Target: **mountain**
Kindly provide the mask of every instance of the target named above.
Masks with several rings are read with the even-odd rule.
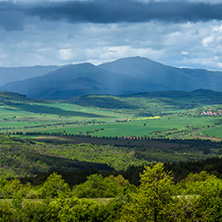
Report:
[[[26,79],[38,76],[40,76],[44,75],[49,72],[54,71],[60,67],[57,66],[35,66],[31,67],[14,67],[10,68],[6,67],[0,67],[0,85],[3,85],[9,82],[13,81],[17,81]]]
[[[104,70],[100,68],[89,63],[82,63],[84,64],[73,65],[63,68],[57,70],[49,73],[41,77],[37,77],[21,81],[8,83],[0,89],[7,91],[17,92],[34,98],[53,99],[69,98],[75,96],[87,94],[127,94],[132,93],[131,87],[127,87],[127,84],[130,84],[128,77],[123,74],[119,76],[119,74]],[[126,83],[125,87],[121,87]]]
[[[154,87],[148,87],[147,91],[143,89],[139,92],[157,91],[174,90],[180,90],[191,91],[197,89],[209,89],[217,91],[221,91],[222,77],[222,72],[217,72],[200,69],[193,69],[177,68],[168,66],[158,63],[146,58],[136,57],[127,58],[121,59],[111,62],[100,65],[101,68],[105,70],[112,70],[113,72],[117,72],[122,73],[140,80],[141,82],[145,81]]]
[[[181,69],[182,71],[196,79],[200,82],[202,86],[201,88],[214,90],[217,91],[222,91],[222,72],[215,71],[211,71],[200,69],[189,69],[185,68],[187,69]]]
[[[170,67],[153,61],[146,58],[136,57],[131,57],[117,60],[113,62],[107,63],[97,66],[95,66],[89,63],[85,63],[61,68],[42,76],[20,81],[8,83],[0,88],[1,90],[21,93],[33,98],[58,99],[70,98],[76,96],[98,94],[126,95],[144,92],[176,90],[185,91],[190,91],[203,88],[206,89],[221,91],[222,77],[222,72],[215,72],[204,70],[195,70]]]

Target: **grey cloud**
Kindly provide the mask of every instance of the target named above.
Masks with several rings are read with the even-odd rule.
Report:
[[[13,4],[5,2],[0,2],[0,26],[3,26],[6,31],[12,31],[23,30],[24,28],[24,14],[22,9],[17,6]]]
[[[22,13],[17,11],[9,10],[8,11],[0,12],[0,25],[2,25],[6,31],[15,31],[22,30],[24,29],[24,25],[23,23],[24,17]]]
[[[32,7],[25,12],[29,15],[34,15],[47,20],[64,20],[72,23],[81,22],[104,23],[133,22],[146,22],[152,20],[170,21],[173,22],[195,21],[222,20],[222,4],[197,3],[185,2],[147,2],[149,3],[125,0],[113,1],[104,0],[102,1],[90,1],[82,2],[78,1],[58,3],[48,3],[44,5]]]
[[[216,20],[222,20],[222,4],[199,3],[183,1],[177,2],[173,1],[150,1],[146,2],[133,0],[94,0],[89,1],[69,1],[51,2],[33,1],[26,3],[18,3],[0,2],[0,24],[7,30],[22,30],[24,25],[24,17],[37,16],[43,20],[56,21],[62,20],[72,23],[82,23],[86,22],[97,23],[105,23],[138,22],[147,22],[154,20],[169,22],[203,21]]]

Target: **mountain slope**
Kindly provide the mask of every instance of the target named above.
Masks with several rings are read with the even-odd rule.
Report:
[[[137,57],[131,57],[117,60],[113,62],[103,64],[99,66],[95,66],[89,63],[86,63],[64,67],[40,77],[33,78],[17,82],[12,82],[5,85],[0,88],[2,90],[15,92],[24,94],[30,97],[52,99],[59,99],[70,98],[76,96],[98,94],[125,95],[133,94],[142,92],[161,91],[175,90],[190,91],[202,88],[221,91],[222,77],[222,72],[213,72],[205,70],[197,70],[176,68],[164,65],[145,58]]]
[[[180,69],[184,72],[190,76],[191,76],[196,79],[201,83],[202,87],[202,88],[215,90],[216,91],[222,91],[222,72],[215,71],[211,71],[200,69]]]
[[[221,84],[222,86],[222,72],[217,72],[199,69],[194,69],[176,68],[164,65],[153,61],[146,58],[136,57],[132,57],[130,58],[120,59],[113,62],[107,63],[100,65],[100,68],[107,70],[117,71],[121,73],[129,75],[141,80],[143,82],[147,82],[155,84],[157,83],[165,87],[152,89],[145,90],[141,90],[141,92],[145,91],[180,90],[191,91],[197,89],[209,89],[217,91],[222,91]]]
[[[11,91],[20,93],[36,98],[45,98],[49,99],[68,98],[75,96],[87,94],[127,94],[133,92],[129,89],[132,87],[128,87],[122,88],[123,82],[129,83],[127,76],[121,75],[100,69],[100,68],[88,63],[73,65],[63,68],[57,70],[49,73],[41,77],[32,78],[27,80],[16,82],[9,83],[0,88],[6,91]]]
[[[8,83],[9,82],[14,81],[18,81],[30,78],[47,74],[49,72],[54,71],[60,67],[56,66],[34,66],[32,67],[14,67],[10,68],[6,67],[0,67],[0,85],[3,85]]]
[[[195,78],[190,75],[188,75],[180,69],[163,65],[159,63],[153,61],[146,58],[136,57],[132,57],[130,58],[121,59],[113,62],[107,63],[100,65],[101,68],[105,70],[110,70],[117,71],[120,73],[126,74],[131,77],[134,77],[134,79],[140,80],[141,83],[148,83],[154,87],[146,87],[141,86],[140,92],[148,91],[177,90],[192,90],[196,89],[201,88],[200,82]]]

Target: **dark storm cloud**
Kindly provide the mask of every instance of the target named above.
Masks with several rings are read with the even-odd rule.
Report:
[[[28,3],[18,3],[0,2],[0,26],[3,26],[5,30],[9,31],[14,30],[23,30],[24,22],[24,18],[32,16],[37,16],[44,20],[56,21],[60,20],[67,21],[71,23],[82,23],[86,22],[97,23],[109,23],[132,22],[147,22],[152,20],[156,20],[168,22],[200,21],[217,20],[222,20],[222,4],[198,3],[193,3],[184,1],[176,2],[151,2],[147,3],[130,0],[96,0],[92,1],[88,1],[44,2],[32,1]]]
[[[43,19],[50,20],[65,20],[72,23],[82,22],[103,23],[133,22],[146,22],[152,20],[158,20],[174,22],[193,21],[204,21],[216,19],[217,20],[222,20],[222,4],[214,4],[200,3],[178,2],[154,2],[146,3],[131,1],[122,0],[116,1],[110,1],[104,0],[102,1],[92,1],[78,2],[80,1],[57,3],[49,3],[42,6],[34,7],[25,12],[29,15],[33,15],[38,16]]]
[[[24,23],[23,25],[24,19],[24,13],[22,9],[15,5],[10,3],[5,2],[1,2],[0,5],[0,26],[3,26],[6,31],[12,31],[23,30],[24,28]]]

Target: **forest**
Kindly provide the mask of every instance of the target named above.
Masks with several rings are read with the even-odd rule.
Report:
[[[180,144],[180,148],[184,147],[183,152],[197,152],[199,147],[205,158],[197,160],[175,161],[167,161],[163,164],[148,160],[146,156],[150,158],[149,150],[135,145],[130,148],[121,146],[62,143],[51,142],[47,143],[36,141],[29,141],[4,135],[1,135],[1,160],[0,193],[0,221],[110,221],[221,221],[222,215],[221,201],[222,189],[222,162],[219,155],[208,155],[221,149],[221,143],[208,141],[177,141],[151,140],[153,146],[156,142],[160,148],[157,152],[167,156],[169,151],[179,152],[179,147],[171,148],[172,144]],[[118,139],[109,139],[113,144],[117,144]],[[161,151],[160,143],[164,144]]]
[[[158,163],[150,166],[145,166],[139,176],[140,178],[138,186],[133,185],[121,175],[104,177],[100,174],[93,174],[87,177],[87,181],[71,187],[60,175],[54,172],[41,184],[35,186],[30,183],[23,184],[17,179],[8,180],[0,178],[0,201],[1,205],[0,214],[1,221],[103,221],[186,221],[221,221],[222,213],[221,199],[222,189],[222,180],[212,174],[202,171],[199,173],[189,173],[186,178],[179,182],[175,182],[172,172],[166,171],[163,164]]]

